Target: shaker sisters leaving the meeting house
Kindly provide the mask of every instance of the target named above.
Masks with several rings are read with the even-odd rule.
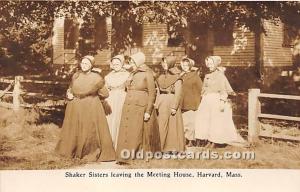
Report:
[[[116,160],[120,163],[127,162],[122,157],[122,151],[126,150],[132,152],[145,151],[169,153],[185,153],[186,147],[225,144],[246,147],[247,143],[238,133],[232,119],[232,109],[227,96],[235,94],[224,73],[221,63],[221,56],[208,56],[205,61],[210,71],[205,76],[203,84],[193,60],[187,57],[183,58],[178,66],[176,57],[171,55],[163,58],[161,62],[162,70],[158,76],[145,62],[146,58],[141,51],[130,56],[126,64],[129,72],[124,67],[125,59],[123,55],[117,55],[111,58],[111,71],[103,79],[101,75],[93,69],[96,60],[91,56],[84,56],[80,64],[80,70],[73,75],[71,83],[67,93],[68,102],[60,138],[56,147],[56,153],[71,158],[79,158],[91,161],[111,161]]]

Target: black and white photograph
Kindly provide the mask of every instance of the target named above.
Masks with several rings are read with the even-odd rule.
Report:
[[[99,177],[99,170],[155,170],[162,169],[171,170],[275,169],[300,170],[300,1],[145,1],[141,0],[125,1],[107,1],[54,0],[42,1],[13,0],[0,2],[0,171],[31,170],[66,170],[63,177]],[[208,173],[199,171],[181,177],[243,177],[239,172]],[[68,170],[95,170],[86,176],[80,173]],[[148,177],[166,175],[146,172]],[[182,176],[173,172],[174,177]]]

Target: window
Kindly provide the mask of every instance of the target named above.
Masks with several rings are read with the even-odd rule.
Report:
[[[106,17],[102,16],[97,16],[95,17],[83,22],[80,28],[79,49],[80,54],[84,55],[85,54],[96,54],[98,50],[102,50],[108,48],[108,35]]]
[[[75,49],[79,38],[79,24],[75,19],[71,18],[66,18],[64,22],[64,48],[67,49]]]
[[[122,53],[128,49],[126,48],[133,47],[143,47],[143,24],[136,22],[133,18],[131,21],[125,20],[121,20],[123,19],[119,16],[113,16],[112,19],[112,45],[113,53],[115,54]]]
[[[142,47],[143,45],[143,25],[137,22],[132,22],[131,26],[132,34],[132,41],[133,45],[135,45],[137,47]]]
[[[297,39],[297,37],[299,29],[297,27],[285,24],[283,26],[283,45],[281,46],[286,47],[293,47],[296,39]]]
[[[222,29],[218,29],[214,30],[214,42],[215,46],[229,46],[233,45],[233,26],[231,27],[224,28]]]
[[[91,54],[95,54],[95,25],[94,21],[90,22],[92,23],[84,21],[81,26],[80,31],[79,46],[79,50],[78,50],[81,56],[84,55]]]
[[[168,47],[175,47],[182,46],[184,42],[184,40],[183,29],[181,28],[175,28],[174,26],[168,25],[167,24],[168,36]]]

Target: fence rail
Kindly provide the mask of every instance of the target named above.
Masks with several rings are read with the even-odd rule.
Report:
[[[0,101],[0,107],[11,108],[15,111],[18,111],[21,107],[28,108],[37,108],[45,110],[51,110],[62,111],[61,107],[65,105],[66,101],[60,97],[55,95],[39,93],[22,92],[21,87],[21,82],[25,82],[52,85],[61,84],[68,84],[65,82],[51,81],[29,80],[24,80],[22,76],[16,76],[14,80],[2,79],[0,77],[0,82],[5,83],[9,83],[8,87],[4,90],[0,92],[0,99],[5,95],[13,96],[13,102],[9,103],[2,101]],[[300,117],[285,116],[283,115],[269,114],[261,113],[261,103],[259,99],[260,98],[285,99],[290,100],[300,100],[300,96],[290,95],[269,94],[260,92],[260,89],[249,89],[248,94],[248,138],[249,142],[253,143],[257,141],[259,137],[264,137],[268,136],[260,132],[261,127],[260,122],[260,118],[267,118],[283,120],[295,121],[300,122]],[[21,96],[32,96],[37,97],[50,98],[50,100],[43,103],[31,104],[21,102]],[[300,139],[298,138],[288,136],[280,139],[284,139],[300,141]],[[281,137],[274,135],[270,135],[269,137],[277,138],[277,139]],[[52,100],[53,98],[58,99],[57,101]],[[13,91],[9,90],[13,87]]]
[[[260,92],[259,97],[270,98],[282,99],[295,100],[300,100],[300,96],[292,95],[287,95],[273,94],[261,93]]]
[[[23,79],[23,77],[19,79],[19,82],[22,83],[30,83],[41,84],[56,85],[60,84],[61,85],[66,85],[70,84],[68,82],[56,81],[39,80],[33,80],[27,79]],[[15,81],[15,80],[0,78],[0,83],[14,83]],[[16,77],[20,77],[22,76],[18,76]]]
[[[28,92],[24,92],[20,93],[20,95],[25,96],[33,96],[37,98],[41,98],[52,99],[56,99],[60,100],[61,98],[61,96],[57,96],[52,94],[36,93]],[[9,95],[13,95],[13,92],[12,91],[8,91],[4,94]],[[1,99],[1,95],[0,97]]]
[[[300,96],[290,95],[271,94],[263,93],[260,92],[260,89],[249,89],[248,96],[248,138],[249,142],[254,143],[258,141],[259,136],[267,137],[265,136],[268,136],[261,133],[260,132],[261,127],[259,118],[267,118],[283,120],[294,121],[300,122],[300,117],[286,116],[282,115],[270,114],[261,113],[261,103],[259,99],[260,98],[284,99],[291,100],[299,100],[300,102]],[[288,138],[286,137],[281,137],[283,139],[287,139],[291,140],[300,141],[300,139],[298,138],[289,136]],[[276,137],[276,139],[280,138],[280,137],[274,136],[270,136],[269,134],[269,137]]]
[[[69,83],[64,82],[54,81],[50,81],[30,80],[26,80],[21,76],[16,76],[14,80],[0,78],[0,83],[9,83],[9,85],[6,89],[1,92],[0,93],[0,100],[4,95],[8,95],[13,97],[13,103],[3,102],[5,101],[0,101],[0,105],[1,107],[10,108],[14,110],[15,111],[19,111],[20,107],[29,108],[37,108],[45,110],[50,110],[61,111],[63,110],[56,107],[59,107],[64,106],[66,102],[61,97],[50,94],[37,93],[27,92],[23,92],[21,89],[21,82],[31,83],[42,84],[50,85],[65,84],[65,85]],[[21,100],[21,96],[31,96],[43,98],[50,99],[50,102],[39,103],[35,104],[22,103]],[[9,90],[13,87],[13,91]],[[53,99],[57,99],[54,102]]]
[[[283,120],[296,121],[300,121],[300,117],[296,117],[286,116],[281,115],[267,114],[259,114],[258,117],[261,118],[267,118],[276,119]]]

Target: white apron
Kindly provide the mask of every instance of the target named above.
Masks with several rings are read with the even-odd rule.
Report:
[[[224,112],[221,111],[221,102],[219,93],[208,93],[203,96],[200,104],[196,112],[195,121],[195,138],[198,139],[212,141],[210,142],[221,144],[226,144],[238,146],[243,146],[247,143],[238,133],[235,127],[232,117],[232,110],[230,102],[226,102]]]

